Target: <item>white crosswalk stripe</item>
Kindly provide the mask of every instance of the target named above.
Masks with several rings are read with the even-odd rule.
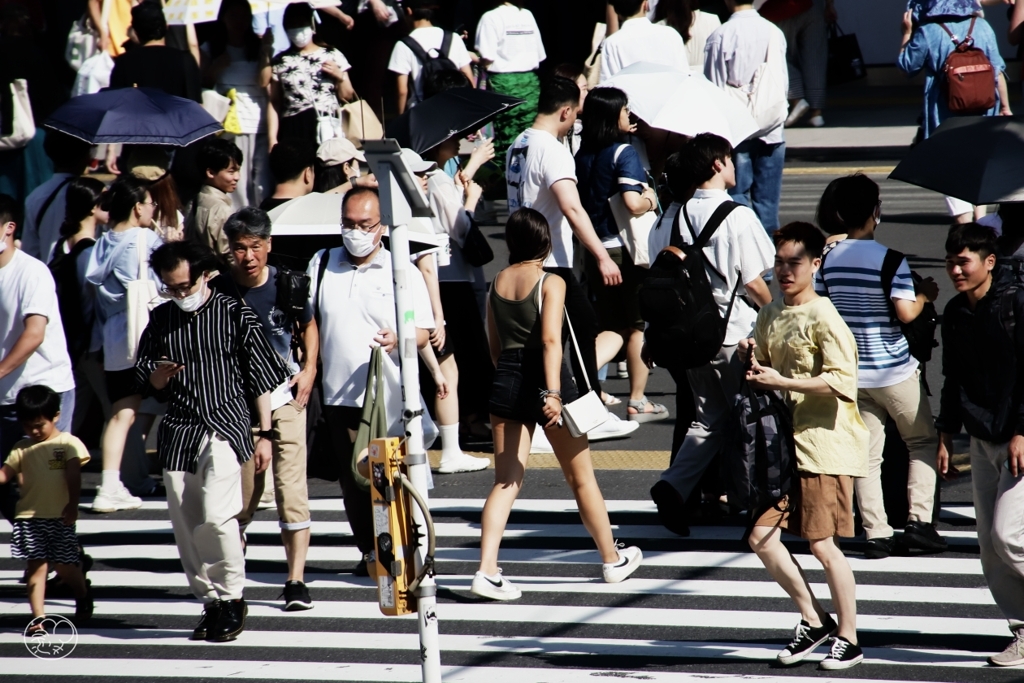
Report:
[[[518,500],[508,527],[500,559],[507,577],[523,590],[523,598],[507,605],[476,600],[468,591],[478,557],[481,499],[451,498],[431,501],[438,528],[439,610],[444,680],[494,683],[575,682],[610,676],[648,681],[749,680],[748,676],[773,677],[769,664],[788,638],[797,617],[787,596],[767,575],[757,558],[744,549],[739,526],[694,526],[690,539],[677,538],[660,527],[651,501],[608,500],[616,536],[644,547],[645,563],[636,576],[618,585],[600,582],[599,557],[578,520],[573,500]],[[359,558],[339,499],[312,500],[314,539],[305,576],[314,601],[313,610],[285,613],[278,595],[286,577],[277,523],[265,512],[248,529],[246,593],[249,606],[247,629],[237,642],[218,645],[187,640],[201,608],[190,595],[178,562],[164,501],[148,500],[141,510],[99,517],[84,515],[77,528],[97,567],[88,574],[97,597],[94,620],[81,628],[75,652],[63,660],[43,661],[26,656],[20,631],[29,618],[18,562],[0,559],[0,671],[16,680],[123,678],[142,681],[199,676],[204,680],[357,681],[418,681],[420,676],[414,618],[387,618],[378,611],[374,581],[347,573]],[[883,678],[936,681],[986,667],[985,658],[1004,643],[1009,633],[983,581],[974,531],[942,529],[951,546],[950,554],[863,560],[854,549],[848,554],[858,580],[858,630],[864,642],[866,662],[850,680],[873,681],[883,667],[899,667]],[[808,573],[816,596],[829,598],[821,567],[798,539],[792,539],[797,560]],[[974,523],[970,505],[946,505],[940,516],[962,526]],[[73,599],[48,599],[50,613],[72,614]],[[9,557],[10,526],[0,521],[0,558]],[[699,673],[693,663],[714,663],[713,674]],[[810,667],[824,655],[824,647],[808,661]]]

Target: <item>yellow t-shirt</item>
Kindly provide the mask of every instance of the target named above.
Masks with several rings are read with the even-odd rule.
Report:
[[[859,413],[857,405],[857,347],[853,335],[829,299],[820,297],[800,306],[787,306],[781,298],[760,310],[755,327],[756,355],[760,363],[767,362],[783,376],[794,379],[822,378],[840,397],[814,396],[796,392],[786,392],[786,400],[792,411],[798,471],[802,472],[867,477],[869,432]]]
[[[90,461],[90,456],[84,444],[76,437],[69,433],[61,433],[53,439],[39,443],[24,439],[16,444],[4,464],[9,466],[17,473],[22,474],[21,497],[16,506],[16,519],[40,518],[45,519],[61,518],[69,499],[66,478],[66,462],[77,458],[82,466]]]

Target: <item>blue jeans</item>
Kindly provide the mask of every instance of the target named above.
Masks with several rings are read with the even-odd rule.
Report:
[[[24,431],[17,419],[15,405],[0,405],[0,462],[5,460],[16,443],[25,437]],[[20,496],[14,482],[0,486],[0,512],[8,521],[13,523],[16,504]],[[61,411],[56,424],[57,430],[70,432],[74,410],[75,396],[75,389],[61,393]]]
[[[728,192],[736,202],[752,208],[766,230],[771,236],[779,227],[779,209],[781,198],[783,169],[785,158],[785,142],[769,145],[758,139],[743,142],[735,148],[733,157],[736,170],[736,186]]]

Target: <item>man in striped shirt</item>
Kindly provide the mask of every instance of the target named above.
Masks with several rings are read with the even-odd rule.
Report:
[[[287,378],[287,369],[270,346],[253,311],[239,301],[211,290],[208,281],[220,265],[207,247],[191,242],[169,242],[153,252],[149,261],[162,282],[162,295],[171,300],[154,309],[141,339],[136,366],[136,383],[168,401],[167,413],[158,431],[158,455],[163,467],[169,511],[180,558],[194,596],[206,603],[202,618],[191,639],[222,642],[236,639],[243,629],[247,609],[242,596],[245,576],[242,543],[236,516],[242,509],[241,464],[254,458],[257,474],[266,470],[272,458],[270,392]],[[251,429],[249,397],[253,397],[259,416],[260,431],[254,448]]]
[[[878,184],[860,173],[834,180],[827,188],[818,207],[818,224],[832,235],[846,235],[824,254],[816,285],[818,293],[829,297],[853,333],[858,347],[858,408],[870,432],[868,477],[855,479],[855,489],[867,540],[866,559],[888,558],[894,548],[894,532],[887,519],[882,492],[881,474],[887,417],[892,417],[909,451],[908,496],[909,514],[903,537],[906,546],[932,552],[945,550],[946,542],[936,531],[932,523],[936,485],[936,454],[938,440],[919,366],[899,325],[910,323],[920,315],[926,302],[935,300],[939,289],[931,277],[921,282],[918,293],[906,260],[901,258],[894,275],[883,275],[889,250],[874,240],[875,229],[880,222],[881,204]]]

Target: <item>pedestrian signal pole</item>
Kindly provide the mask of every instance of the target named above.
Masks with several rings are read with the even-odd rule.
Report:
[[[379,184],[382,222],[390,228],[390,246],[393,268],[403,399],[403,418],[405,425],[404,466],[408,476],[398,475],[401,485],[419,504],[410,505],[412,527],[391,538],[397,542],[406,537],[412,550],[414,572],[419,581],[407,585],[415,587],[415,606],[418,618],[423,683],[441,683],[436,592],[432,569],[433,560],[427,544],[428,511],[426,507],[429,466],[423,439],[422,416],[423,412],[418,373],[418,358],[413,297],[408,280],[410,272],[414,267],[410,260],[409,224],[413,217],[431,217],[433,213],[418,181],[401,158],[401,147],[394,139],[361,141],[367,160]],[[376,441],[377,458],[371,457],[372,482],[385,474],[379,468],[390,467],[386,477],[390,482],[396,469],[385,462],[390,454],[392,466],[396,461],[397,443],[383,449]],[[382,608],[388,591],[396,588],[396,573],[401,573],[400,564],[378,573],[378,587]],[[391,510],[374,497],[375,535],[378,515],[385,528],[389,528]]]

